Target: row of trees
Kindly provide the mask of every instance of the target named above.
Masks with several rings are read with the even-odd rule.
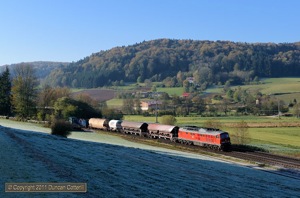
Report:
[[[171,98],[166,92],[156,99],[155,97],[151,100],[158,100],[160,104],[158,106],[158,115],[187,116],[191,114],[195,114],[205,116],[217,116],[221,114],[228,115],[230,112],[236,114],[270,115],[278,114],[278,112],[284,113],[289,111],[289,107],[293,107],[295,110],[295,115],[299,115],[298,108],[297,100],[287,106],[283,101],[277,99],[273,96],[267,95],[257,92],[252,93],[245,89],[239,87],[235,89],[228,88],[226,92],[226,96],[222,95],[202,96],[198,93],[190,93],[187,97],[182,97],[173,95]],[[142,112],[140,105],[141,101],[137,94],[136,96],[128,94],[124,96],[123,101],[122,112],[126,114],[140,114],[149,115],[149,113],[153,115],[156,113],[156,108],[152,108],[147,112]]]
[[[39,84],[35,74],[35,70],[30,65],[18,65],[13,69],[12,76],[8,68],[0,75],[0,109],[1,115],[10,116],[15,116],[21,119],[36,119],[41,120],[66,119],[71,116],[74,116],[86,119],[92,117],[101,117],[101,111],[97,109],[97,102],[93,100],[88,96],[81,95],[74,99],[71,96],[71,91],[67,88],[53,88],[49,86],[45,86],[42,88],[38,88]]]

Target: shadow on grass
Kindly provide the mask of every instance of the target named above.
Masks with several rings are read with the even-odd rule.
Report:
[[[269,151],[263,148],[250,145],[245,145],[233,144],[231,145],[231,149],[232,151],[247,152],[253,152],[257,151],[264,152],[268,153]]]

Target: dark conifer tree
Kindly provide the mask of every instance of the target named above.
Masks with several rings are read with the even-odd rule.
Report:
[[[6,69],[1,75],[0,78],[0,113],[1,115],[5,115],[7,116],[11,114],[11,85],[10,72],[7,66]]]

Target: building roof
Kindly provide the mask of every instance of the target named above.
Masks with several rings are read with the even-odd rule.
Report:
[[[142,103],[147,103],[149,105],[161,104],[163,103],[159,100],[153,100],[149,101],[142,101]]]

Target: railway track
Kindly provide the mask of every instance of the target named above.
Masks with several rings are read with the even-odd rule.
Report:
[[[241,159],[250,161],[255,163],[259,165],[259,166],[263,166],[267,165],[276,166],[283,168],[294,169],[300,170],[300,160],[298,159],[281,156],[263,152],[256,152],[258,151],[250,152],[246,152],[232,151],[230,152],[224,152],[223,155],[224,155]]]
[[[138,142],[154,146],[159,146],[178,150],[185,151],[202,154],[206,153],[210,154],[214,153],[215,154],[222,155],[239,159],[245,160],[255,164],[261,167],[268,166],[274,166],[283,169],[288,169],[292,171],[296,171],[299,175],[300,178],[300,159],[277,155],[259,151],[240,150],[233,148],[233,150],[228,152],[213,150],[197,146],[191,145],[186,145],[178,143],[170,142],[169,140],[161,139],[152,139],[138,136],[134,135],[117,133],[105,132],[105,133],[118,135],[119,136],[130,141]]]

